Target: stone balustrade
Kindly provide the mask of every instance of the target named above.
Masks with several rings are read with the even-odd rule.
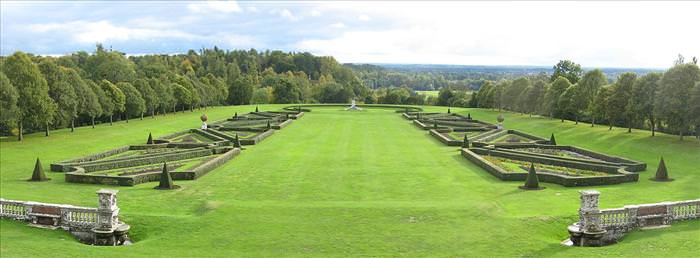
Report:
[[[68,231],[83,243],[99,245],[119,245],[129,243],[128,235],[129,225],[123,223],[118,220],[119,209],[116,204],[116,190],[102,190],[97,192],[99,199],[99,204],[98,208],[46,203],[27,201],[8,200],[0,198],[0,217],[29,222],[32,225],[51,228],[61,228]]]
[[[577,246],[600,246],[617,242],[621,238],[627,233],[638,228],[668,226],[674,221],[694,219],[700,219],[700,199],[683,201],[635,205],[629,205],[622,208],[606,209],[601,210],[598,208],[599,196],[600,192],[593,190],[581,191],[581,207],[579,210],[580,220],[567,228],[570,234],[569,244]]]

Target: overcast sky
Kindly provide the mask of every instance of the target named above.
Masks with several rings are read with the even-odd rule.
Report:
[[[488,65],[552,65],[560,59],[571,59],[587,67],[633,67],[664,68],[670,66],[679,52],[687,57],[700,56],[700,2],[383,2],[237,2],[231,1],[195,2],[11,2],[1,0],[1,55],[8,55],[17,50],[46,55],[66,54],[80,50],[93,51],[96,42],[130,54],[159,53],[181,53],[191,49],[218,46],[225,49],[277,49],[287,51],[306,51],[320,55],[331,55],[341,62]]]

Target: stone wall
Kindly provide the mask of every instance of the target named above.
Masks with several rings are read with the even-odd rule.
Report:
[[[96,192],[99,198],[98,208],[76,206],[61,204],[55,204],[27,201],[8,200],[0,198],[0,217],[22,221],[26,221],[31,225],[47,228],[61,228],[69,232],[81,242],[93,245],[122,245],[131,243],[128,237],[129,225],[118,220],[119,210],[116,203],[116,195],[118,191],[103,189]]]
[[[669,226],[676,221],[695,219],[700,219],[700,199],[693,200],[624,206],[623,208],[607,209],[600,210],[598,207],[600,192],[593,190],[579,191],[581,192],[581,207],[579,210],[579,221],[568,227],[570,237],[568,243],[575,246],[600,246],[615,243],[627,233],[639,228],[665,226]]]

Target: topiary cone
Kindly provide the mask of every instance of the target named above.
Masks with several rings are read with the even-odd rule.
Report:
[[[451,113],[451,109],[449,107],[447,113],[450,114]]]
[[[469,143],[470,145],[468,138],[466,134],[465,133],[462,145],[462,148],[469,148]]]
[[[532,162],[524,185],[519,187],[520,189],[529,190],[540,190],[545,188],[539,186],[539,182],[538,177],[535,170],[534,165]]]
[[[46,181],[51,179],[49,178],[47,178],[43,170],[42,165],[39,159],[40,158],[37,158],[32,176],[28,181]]]
[[[235,134],[234,143],[234,147],[240,148],[242,147],[240,142],[238,134]]]
[[[671,181],[674,179],[669,178],[668,175],[667,169],[663,157],[661,157],[659,165],[656,172],[655,177],[651,180],[660,181]]]
[[[147,140],[147,144],[154,144],[153,140],[152,135],[150,132]]]
[[[271,127],[270,120],[267,120],[267,129],[271,129]]]
[[[234,119],[238,117],[238,115],[236,111],[234,114]]]
[[[556,140],[554,135],[552,132],[550,139],[549,143],[551,144],[549,145],[556,145]]]
[[[176,185],[175,186],[173,182],[170,174],[167,167],[167,163],[164,163],[159,185],[154,189],[165,190],[170,190],[179,188],[180,187]]]
[[[256,106],[255,112],[259,112],[258,106]]]
[[[467,118],[469,120],[471,120],[472,119],[470,113],[468,113]]]

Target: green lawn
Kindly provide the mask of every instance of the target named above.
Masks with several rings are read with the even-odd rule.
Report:
[[[566,226],[576,220],[579,203],[578,191],[586,188],[569,188],[547,183],[544,191],[521,191],[516,187],[522,183],[500,181],[460,156],[457,148],[444,145],[391,110],[369,108],[362,112],[349,112],[334,108],[318,108],[255,146],[250,146],[230,162],[195,181],[176,181],[183,188],[173,191],[154,191],[155,182],[130,187],[106,186],[121,191],[118,196],[122,220],[131,225],[135,245],[118,247],[94,247],[80,244],[66,232],[32,228],[22,223],[3,219],[0,223],[0,257],[122,257],[128,256],[177,257],[241,256],[246,257],[309,256],[325,257],[358,255],[363,256],[537,257],[550,256],[580,257],[585,256],[689,257],[697,255],[700,244],[700,221],[678,223],[669,228],[629,234],[620,244],[599,248],[565,248],[558,243],[567,237]],[[647,162],[650,168],[641,174],[639,182],[600,187],[602,209],[632,204],[700,198],[700,141],[688,138],[684,143],[669,135],[649,136],[648,132],[637,131],[630,134],[620,127],[610,132],[605,128],[515,114],[506,114],[504,126],[545,137],[555,132],[558,144],[569,144]],[[36,156],[41,158],[46,170],[51,163],[130,144],[144,144],[150,131],[155,137],[199,126],[201,111],[107,125],[100,125],[96,129],[78,128],[74,134],[62,129],[47,138],[39,134],[28,135],[23,144],[3,139],[0,151],[0,194],[2,198],[97,206],[95,191],[105,186],[65,183],[62,173],[47,173],[53,180],[46,182],[28,182]],[[206,113],[212,121],[254,110],[251,106],[208,109]],[[670,175],[675,181],[661,184],[647,179],[653,175],[660,155],[664,156]],[[498,112],[452,108],[452,112],[469,113],[476,119],[494,123]],[[283,106],[260,106],[261,110],[278,109]],[[426,111],[444,111],[445,107],[430,107]]]
[[[417,94],[425,95],[429,97],[431,96],[436,97],[439,95],[439,91],[435,90],[433,91],[416,91]]]

